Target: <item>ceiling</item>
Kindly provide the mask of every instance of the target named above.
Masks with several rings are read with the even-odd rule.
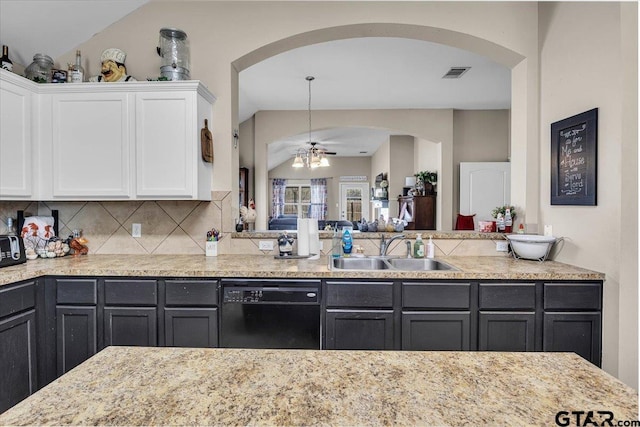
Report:
[[[267,59],[241,72],[239,80],[239,121],[244,121],[260,110],[308,110],[309,87],[305,77],[311,75],[315,77],[311,87],[312,125],[313,110],[439,108],[470,109],[510,109],[511,87],[510,70],[483,57],[463,50],[429,42],[407,39],[370,37],[334,41],[298,48]],[[9,46],[11,60],[27,66],[35,53],[44,53],[55,58],[71,50],[150,0],[77,0],[73,1],[45,0],[0,0],[0,43]],[[334,128],[314,131],[310,138],[343,156],[371,155],[390,135],[389,131],[364,128]],[[308,131],[270,144],[268,154],[269,170],[292,157],[298,148],[304,147],[309,140]],[[452,67],[471,66],[460,79],[442,79],[443,75]]]
[[[71,50],[141,6],[151,0],[69,0],[65,1],[55,0],[0,0],[0,43],[9,46],[11,60],[26,66],[31,63],[34,54],[42,53],[55,58]]]

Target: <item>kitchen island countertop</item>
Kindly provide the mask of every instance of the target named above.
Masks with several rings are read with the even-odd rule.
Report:
[[[517,260],[509,257],[475,256],[450,256],[437,258],[457,268],[457,270],[417,271],[383,270],[379,271],[329,270],[326,255],[319,260],[301,259],[282,260],[266,255],[223,255],[216,257],[207,257],[201,255],[91,255],[69,256],[51,259],[37,259],[23,264],[2,268],[0,272],[0,286],[45,275],[80,276],[213,277],[308,278],[395,278],[408,279],[517,280],[604,280],[604,274],[579,267],[553,261],[542,262],[525,260]]]
[[[637,392],[573,353],[341,351],[109,347],[1,415],[0,425],[247,425],[251,424],[288,425],[554,425],[558,412],[566,411],[559,420],[569,419],[571,411],[585,411],[581,419],[594,410],[594,422],[603,422],[596,411],[610,411],[617,420],[636,420],[638,412]]]

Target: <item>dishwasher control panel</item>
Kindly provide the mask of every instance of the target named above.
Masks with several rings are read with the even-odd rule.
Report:
[[[223,303],[232,303],[251,304],[270,303],[289,304],[293,303],[298,304],[319,304],[320,300],[319,287],[247,287],[233,286],[223,287]]]
[[[263,290],[253,290],[231,289],[224,289],[224,302],[250,303],[261,302],[263,295]]]

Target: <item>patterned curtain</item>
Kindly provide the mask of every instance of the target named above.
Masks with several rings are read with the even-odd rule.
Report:
[[[327,213],[327,182],[326,178],[321,178],[317,179],[311,179],[311,200],[309,218],[315,218],[319,220],[325,220]]]
[[[285,192],[287,180],[277,178],[272,180],[272,189],[271,214],[272,218],[276,218],[283,214],[284,212]]]

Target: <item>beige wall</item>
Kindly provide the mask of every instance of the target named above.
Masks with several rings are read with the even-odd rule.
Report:
[[[454,166],[453,183],[454,195],[453,200],[454,214],[459,213],[459,162],[500,162],[509,161],[509,110],[454,110],[453,151],[453,160]]]
[[[565,243],[556,260],[603,272],[607,275],[604,289],[603,368],[637,389],[638,339],[638,316],[637,181],[631,182],[637,175],[637,93],[622,85],[626,77],[622,70],[637,63],[637,44],[621,43],[625,38],[638,39],[631,29],[637,30],[637,20],[621,19],[626,14],[618,3],[540,3],[541,98],[540,149],[541,154],[540,183],[541,224],[553,225],[553,235],[565,237]],[[599,111],[598,120],[597,206],[550,206],[550,125],[554,122],[597,107]],[[637,17],[636,3],[626,13]],[[622,107],[635,109],[626,115]],[[636,130],[627,134],[626,127]],[[577,21],[581,25],[566,25]],[[634,76],[637,81],[637,67]]]
[[[392,217],[398,217],[398,208],[397,197],[402,195],[403,189],[405,182],[405,177],[414,175],[416,171],[413,164],[414,140],[413,136],[400,135],[400,136],[390,136],[389,171],[389,186],[388,190],[389,204],[389,215]]]

